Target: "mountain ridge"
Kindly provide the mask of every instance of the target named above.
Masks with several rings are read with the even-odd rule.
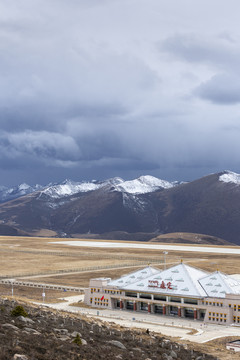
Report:
[[[93,233],[98,234],[115,232],[163,234],[177,232],[198,233],[214,236],[240,245],[239,235],[240,231],[240,175],[229,171],[224,171],[216,174],[211,174],[188,183],[172,183],[150,176],[143,176],[137,179],[125,181],[120,178],[109,179],[104,181],[78,182],[67,180],[59,184],[52,184],[48,187],[42,187],[36,191],[0,204],[0,224],[12,226],[20,231],[31,233],[38,232],[44,229],[55,233],[60,236],[71,236],[75,234]]]

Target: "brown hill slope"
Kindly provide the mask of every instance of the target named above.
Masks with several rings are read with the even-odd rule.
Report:
[[[222,238],[234,243],[240,244],[240,186],[230,183],[219,182],[219,177],[222,174],[213,174],[187,184],[183,184],[179,186],[163,192],[157,192],[154,196],[153,200],[159,221],[159,228],[163,233],[178,232],[188,232],[206,234]]]
[[[171,233],[159,235],[149,240],[149,242],[173,243],[177,243],[196,244],[219,245],[225,246],[234,245],[236,244],[234,244],[225,240],[212,236],[202,234],[178,232],[176,233]]]

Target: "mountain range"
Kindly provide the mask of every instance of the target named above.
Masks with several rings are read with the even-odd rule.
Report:
[[[9,189],[5,187],[0,187],[0,234],[13,235],[20,234],[37,235],[45,233],[47,235],[76,237],[82,234],[101,234],[117,232],[134,233],[150,233],[155,235],[178,232],[196,233],[209,235],[221,238],[236,244],[240,244],[240,175],[229,171],[209,175],[194,181],[185,183],[165,181],[152,176],[142,176],[137,179],[126,181],[120,178],[114,178],[103,181],[77,182],[66,180],[59,184],[50,184],[44,187],[40,185],[31,187],[25,184]]]

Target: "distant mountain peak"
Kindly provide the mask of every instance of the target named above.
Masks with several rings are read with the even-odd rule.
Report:
[[[227,170],[223,172],[223,174],[219,176],[219,181],[221,181],[227,183],[233,183],[237,185],[240,185],[240,174],[238,174],[234,172]]]
[[[165,189],[170,188],[177,185],[167,181],[159,179],[149,175],[145,175],[147,176],[142,176],[137,179],[125,181],[123,178],[117,177],[112,178],[102,181],[97,181],[95,180],[87,182],[75,182],[68,179],[65,180],[61,183],[52,185],[44,188],[41,192],[40,196],[44,194],[52,198],[59,198],[64,197],[71,196],[78,193],[82,193],[96,190],[110,186],[112,191],[115,191],[132,194],[143,194],[153,192],[160,189]]]
[[[123,178],[117,177],[113,177],[115,178],[111,178],[101,182],[100,183],[104,186],[109,184],[114,186],[120,184],[124,182],[126,180],[121,179]]]
[[[30,188],[30,185],[26,184],[27,183],[23,183],[19,185],[18,188],[20,190],[26,190]]]
[[[31,186],[25,183],[20,184],[20,185],[9,188],[8,188],[4,186],[0,186],[0,203],[15,199],[29,194],[39,190],[43,188],[43,186],[37,184],[33,186]]]
[[[66,180],[60,184],[56,184],[52,186],[46,187],[46,188],[42,190],[40,195],[44,194],[47,195],[52,198],[59,198],[61,197],[70,196],[80,192],[85,192],[92,191],[98,189],[102,185],[91,182],[74,182],[70,180]]]
[[[162,188],[165,189],[170,188],[174,186],[173,184],[167,181],[159,179],[155,177],[149,175],[145,175],[133,180],[125,181],[120,184],[116,186],[116,190],[122,192],[124,192],[132,194],[142,194],[146,193],[153,192]]]

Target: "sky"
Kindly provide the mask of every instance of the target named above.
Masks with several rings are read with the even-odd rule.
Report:
[[[205,175],[227,169],[240,173],[240,27],[239,22],[240,4],[238,0],[53,0],[0,0],[0,185],[14,185],[25,182],[30,184],[56,182],[69,178],[76,181],[108,178],[118,176],[128,180],[147,174],[171,181],[176,180],[189,181]]]

